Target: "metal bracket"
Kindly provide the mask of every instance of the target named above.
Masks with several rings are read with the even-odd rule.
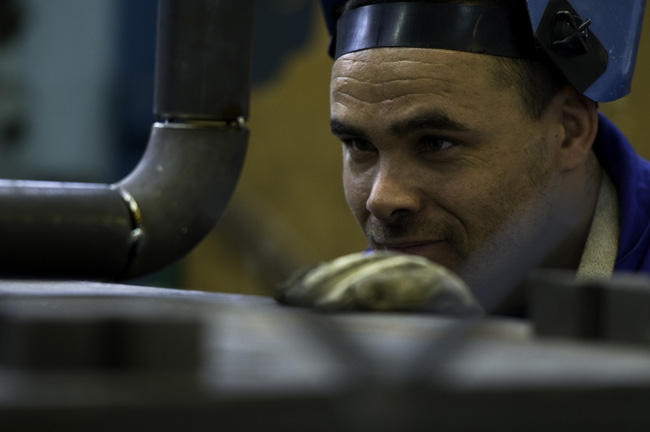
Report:
[[[570,11],[565,10],[563,11],[558,11],[555,16],[556,22],[555,35],[556,39],[551,46],[568,54],[582,55],[587,53],[589,49],[587,42],[589,35],[588,28],[591,24],[591,20],[587,19],[583,20],[580,16],[572,14]]]
[[[549,57],[553,64],[560,70],[567,80],[578,92],[582,93],[594,83],[607,69],[609,56],[606,49],[590,28],[591,20],[583,18],[576,12],[567,0],[550,0],[535,35],[536,40],[541,48]]]

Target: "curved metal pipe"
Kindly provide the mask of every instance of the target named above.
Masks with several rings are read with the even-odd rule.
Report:
[[[154,111],[163,121],[154,124],[144,156],[132,173],[114,185],[0,180],[0,276],[18,278],[120,280],[141,276],[169,265],[190,251],[214,226],[231,196],[241,171],[246,152],[248,132],[243,124],[248,112],[253,0],[159,0],[159,7],[155,96]]]
[[[132,173],[116,185],[122,191],[127,191],[132,198],[128,203],[132,206],[137,202],[137,207],[132,209],[135,233],[139,237],[132,252],[133,258],[123,277],[128,279],[171,264],[190,250],[207,235],[221,215],[235,187],[244,162],[248,132],[245,127],[212,125],[164,124],[158,123],[153,126],[147,150],[141,162]]]

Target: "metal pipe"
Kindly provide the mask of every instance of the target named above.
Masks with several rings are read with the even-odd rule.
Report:
[[[232,194],[242,168],[247,146],[248,132],[244,124],[248,112],[253,0],[159,0],[155,97],[154,110],[161,121],[154,124],[144,156],[130,175],[113,185],[0,180],[0,276],[12,278],[122,280],[140,276],[160,269],[178,260],[200,242],[216,223]]]
[[[248,118],[250,85],[250,55],[252,43],[252,29],[253,1],[222,0],[218,1],[191,0],[187,1],[159,0],[159,9],[156,66],[156,82],[154,96],[154,111],[159,117],[179,119],[202,119],[232,121],[241,116]]]
[[[158,123],[153,126],[150,140],[143,159],[135,170],[117,185],[121,190],[128,191],[137,207],[133,207],[136,234],[138,238],[129,267],[123,276],[128,279],[168,265],[189,251],[208,234],[221,215],[234,189],[244,161],[248,132],[246,128],[235,126],[171,124]]]
[[[105,185],[1,180],[0,185],[0,230],[1,234],[0,261],[0,273],[3,278],[49,278],[108,279],[123,272],[126,266],[132,228],[131,216],[118,192]]]

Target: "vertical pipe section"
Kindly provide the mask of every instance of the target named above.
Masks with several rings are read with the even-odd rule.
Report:
[[[248,131],[244,126],[249,108],[252,38],[253,0],[159,0],[159,8],[154,105],[154,113],[164,121],[154,125],[147,150],[139,166],[117,186],[129,193],[138,207],[141,235],[133,250],[132,259],[125,273],[126,278],[138,276],[154,268],[164,267],[191,250],[214,226],[231,196],[242,168],[247,147]]]
[[[241,117],[248,118],[249,105],[253,4],[253,0],[182,0],[160,0],[157,43],[156,78],[154,97],[154,112],[160,117],[170,119],[201,119],[231,121]]]
[[[159,0],[159,6],[155,101],[154,111],[161,121],[154,124],[146,151],[138,166],[123,180],[113,185],[0,180],[0,276],[13,278],[123,280],[150,273],[174,262],[188,252],[213,228],[230,198],[239,177],[245,156],[248,136],[244,123],[248,114],[253,0]]]

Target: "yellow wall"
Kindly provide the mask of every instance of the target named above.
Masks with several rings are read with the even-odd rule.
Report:
[[[225,214],[210,236],[182,262],[184,288],[225,292],[267,294],[272,285],[296,268],[364,249],[365,242],[344,201],[341,182],[341,146],[329,134],[328,84],[331,61],[326,54],[327,36],[319,15],[314,17],[314,37],[304,51],[296,55],[273,81],[264,87],[254,89],[251,108],[249,152],[239,185]],[[650,93],[650,43],[650,38],[647,30],[643,34],[632,94],[618,102],[602,105],[602,109],[627,135],[641,154],[650,158],[650,150],[644,126],[650,118],[646,113],[645,99]]]

